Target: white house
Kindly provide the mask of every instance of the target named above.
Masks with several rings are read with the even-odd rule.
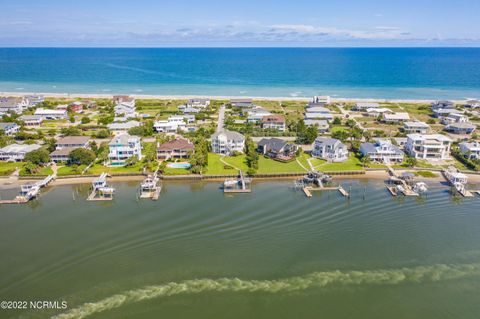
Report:
[[[138,161],[142,159],[141,147],[141,143],[140,138],[136,136],[132,136],[126,133],[115,136],[110,142],[109,145],[109,153],[108,157],[110,166],[124,166],[129,158],[133,157],[137,157]]]
[[[210,100],[208,99],[201,99],[196,98],[198,99],[189,99],[186,105],[187,105],[187,107],[197,108],[201,108],[203,109],[207,108],[210,104]]]
[[[305,125],[308,126],[316,126],[317,128],[318,133],[324,133],[328,131],[329,129],[329,124],[327,120],[323,120],[307,119],[308,120],[304,120]]]
[[[157,121],[154,123],[154,127],[157,132],[171,133],[175,133],[179,130],[185,130],[186,128],[186,124],[185,120],[183,116],[172,116],[165,120],[161,120]]]
[[[473,142],[465,142],[459,143],[459,148],[461,153],[467,158],[476,160],[480,160],[480,142],[476,141],[471,141]]]
[[[25,96],[25,98],[28,102],[28,107],[33,107],[38,105],[39,104],[44,102],[45,101],[44,96],[40,95],[29,95]]]
[[[212,147],[212,152],[214,153],[221,154],[230,155],[234,152],[243,152],[245,145],[245,137],[241,134],[237,132],[226,130],[221,130],[213,134],[211,139]]]
[[[267,115],[262,118],[261,123],[263,129],[274,129],[279,131],[284,132],[286,128],[284,116],[278,115]]]
[[[0,130],[4,132],[5,135],[10,136],[14,135],[15,134],[20,131],[20,127],[18,124],[11,122],[4,122],[0,123]]]
[[[233,107],[248,108],[253,106],[253,100],[249,98],[234,98],[230,100],[230,103]]]
[[[480,108],[480,100],[474,99],[470,99],[468,100],[467,100],[464,106],[467,108],[473,109],[477,109]]]
[[[57,150],[65,148],[88,148],[89,144],[90,138],[89,136],[66,136],[62,138],[61,138],[56,141],[56,148]]]
[[[26,154],[30,152],[38,149],[41,148],[41,145],[35,144],[12,144],[7,146],[0,149],[0,161],[7,161],[14,162],[23,161]]]
[[[463,113],[463,111],[452,108],[442,108],[438,109],[434,109],[433,112],[434,117],[440,118],[443,117],[448,116],[455,113],[459,114]]]
[[[408,121],[410,120],[410,117],[408,113],[406,112],[399,112],[391,114],[385,113],[383,115],[383,121],[386,123],[398,123]]]
[[[271,113],[265,109],[261,107],[256,107],[247,111],[247,122],[261,122],[263,117],[271,115]]]
[[[366,115],[369,117],[377,117],[384,114],[392,114],[393,112],[393,111],[387,108],[370,108],[366,109]]]
[[[117,122],[111,123],[107,125],[108,129],[114,133],[115,135],[123,133],[128,132],[131,128],[140,126],[141,124],[140,122],[132,120],[133,121],[123,122]]]
[[[447,116],[443,117],[442,116],[441,122],[446,125],[454,123],[464,123],[469,122],[469,119],[467,115],[460,113],[452,113]]]
[[[310,104],[306,109],[304,117],[304,120],[323,120],[332,121],[333,119],[333,115],[331,114],[329,109],[322,106],[312,106],[312,104]]]
[[[39,115],[22,115],[17,119],[23,122],[25,126],[36,127],[36,126],[40,126],[43,121],[43,117]]]
[[[436,101],[431,104],[431,106],[432,110],[441,109],[454,109],[455,107],[455,106],[454,102],[445,100],[439,100],[441,101]]]
[[[43,108],[39,108],[35,111],[34,115],[38,115],[43,117],[45,119],[58,120],[63,119],[67,119],[68,117],[67,110],[46,109]]]
[[[422,159],[440,159],[442,160],[450,158],[450,150],[452,141],[449,137],[439,134],[432,134],[428,135],[420,134],[407,134],[407,142],[405,146],[406,152],[411,156],[415,158]]]
[[[329,96],[314,96],[313,101],[313,103],[320,104],[330,104],[331,102],[331,97]]]
[[[403,127],[403,131],[408,134],[413,133],[425,134],[429,132],[430,126],[429,125],[423,122],[417,121],[409,121],[405,122]]]
[[[353,110],[358,111],[363,111],[369,109],[375,108],[379,108],[379,104],[378,103],[368,102],[359,102],[354,106]]]
[[[342,162],[348,159],[348,153],[347,146],[343,144],[340,140],[334,139],[333,138],[317,137],[313,144],[312,152],[312,156],[327,160],[333,162]]]
[[[28,100],[24,98],[20,97],[1,97],[0,100],[0,114],[4,114],[8,112],[12,112],[17,114],[21,114],[25,108],[29,106]]]
[[[390,163],[399,163],[403,161],[404,157],[404,152],[387,140],[379,140],[375,143],[362,143],[360,147],[360,151],[363,156],[369,156],[372,161],[377,162],[389,164]]]
[[[476,127],[476,125],[472,123],[468,122],[461,122],[457,123],[453,123],[449,124],[445,127],[445,130],[454,134],[459,134],[466,135],[471,134],[475,131]]]
[[[130,118],[137,117],[136,109],[135,107],[135,103],[134,101],[132,102],[122,102],[118,104],[114,107],[115,116],[119,116],[121,115]]]

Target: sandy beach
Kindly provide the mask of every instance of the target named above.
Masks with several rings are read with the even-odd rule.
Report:
[[[138,99],[149,99],[172,100],[182,100],[198,98],[201,99],[203,98],[219,100],[228,100],[234,98],[251,98],[255,100],[286,101],[303,101],[307,102],[312,99],[309,97],[294,97],[290,96],[282,97],[256,96],[217,96],[195,95],[151,95],[131,94],[129,95]],[[47,98],[89,99],[110,99],[116,94],[99,94],[61,93],[35,92],[23,93],[15,92],[0,92],[0,96],[4,96],[21,97],[31,95],[42,95]],[[409,103],[422,104],[435,102],[434,100],[422,99],[389,99],[361,98],[336,98],[332,97],[331,101],[335,103],[369,102],[384,103]],[[454,103],[461,103],[465,100],[455,100]]]

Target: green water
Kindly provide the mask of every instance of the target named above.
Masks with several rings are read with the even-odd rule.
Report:
[[[254,193],[225,197],[216,183],[166,183],[158,202],[134,200],[137,183],[118,183],[115,201],[109,203],[85,202],[88,186],[63,186],[48,190],[39,200],[23,206],[0,206],[0,300],[49,300],[68,301],[68,310],[0,310],[0,318],[46,318],[57,315],[63,318],[249,318],[479,318],[480,309],[480,199],[453,199],[445,185],[433,183],[426,199],[391,198],[380,181],[344,181],[344,187],[351,190],[352,198],[347,200],[335,192],[317,193],[309,200],[300,192],[292,190],[292,182],[263,182],[254,184]]]

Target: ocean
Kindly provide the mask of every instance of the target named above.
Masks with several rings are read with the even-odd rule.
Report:
[[[459,99],[480,97],[480,48],[474,48],[190,48],[121,49],[117,48],[94,49],[86,48],[2,48],[0,52],[0,92],[40,92],[63,93],[181,95],[301,97],[310,97],[314,95],[328,95],[341,98],[431,99]]]
[[[428,196],[420,198],[391,197],[382,180],[342,180],[342,185],[350,191],[351,199],[346,199],[336,191],[315,192],[311,199],[293,188],[293,181],[254,181],[252,193],[225,196],[219,188],[222,182],[164,182],[159,201],[136,200],[137,182],[113,183],[116,193],[113,202],[87,202],[89,185],[68,185],[44,189],[39,199],[24,205],[0,206],[0,301],[40,300],[66,302],[67,308],[47,309],[0,310],[2,318],[92,318],[212,318],[315,319],[319,318],[398,319],[412,318],[433,319],[477,319],[480,312],[480,198],[453,198],[446,185],[430,181]],[[15,192],[1,190],[2,198],[10,198]]]

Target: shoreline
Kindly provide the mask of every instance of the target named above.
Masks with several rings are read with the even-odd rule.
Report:
[[[378,170],[376,171],[366,171],[365,174],[343,175],[333,175],[333,181],[356,180],[387,180],[390,176],[388,171]],[[49,188],[58,186],[71,185],[90,184],[95,177],[71,177],[67,178],[57,178],[47,187]],[[38,181],[38,179],[24,179],[12,180],[12,178],[6,177],[2,177],[0,180],[0,190],[6,190],[18,188],[22,185],[31,181]],[[188,183],[195,182],[222,182],[224,178],[199,179],[193,177],[191,178],[167,179],[162,179],[162,182]],[[113,183],[120,182],[140,182],[146,177],[142,175],[136,175],[134,176],[113,176],[108,179],[108,181]],[[298,179],[300,176],[289,176],[277,177],[273,176],[271,177],[267,177],[253,178],[253,182],[285,181]],[[419,181],[441,182],[446,180],[440,172],[436,172],[438,176],[431,178],[426,178],[419,176],[415,178]],[[480,175],[476,174],[466,174],[469,178],[469,183],[480,183]],[[399,173],[404,171],[398,170]]]
[[[226,100],[240,98],[250,98],[254,100],[285,101],[303,101],[307,102],[311,100],[311,98],[303,97],[296,97],[288,96],[284,97],[272,96],[250,96],[216,95],[170,95],[136,94],[124,94],[138,99],[178,100],[199,99]],[[31,95],[41,95],[47,98],[61,98],[74,99],[78,98],[83,99],[110,99],[115,95],[122,95],[121,93],[117,94],[78,93],[25,92],[0,92],[0,96],[23,97]],[[363,102],[382,103],[409,103],[420,104],[431,103],[435,101],[431,99],[396,99],[374,98],[345,98],[331,97],[331,102],[336,103]],[[461,103],[466,100],[451,100],[455,103]]]

